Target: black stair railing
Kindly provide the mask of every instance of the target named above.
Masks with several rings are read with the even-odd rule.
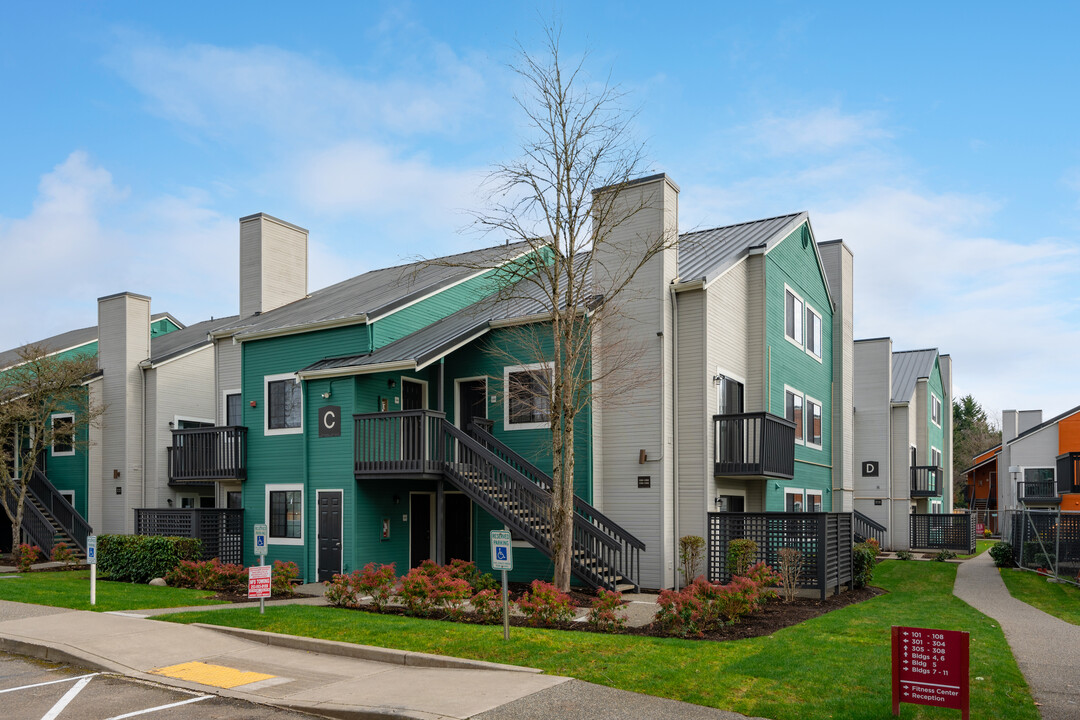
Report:
[[[22,533],[30,543],[37,546],[43,551],[45,558],[50,557],[55,543],[55,528],[46,516],[30,501],[32,496],[28,493],[26,499],[21,526]],[[10,506],[14,507],[18,501],[16,492],[9,491],[8,496]]]
[[[861,512],[855,510],[853,513],[853,531],[856,541],[863,542],[871,538],[875,539],[879,543],[879,547],[883,547],[885,535],[887,528]]]
[[[625,577],[637,578],[640,568],[640,553],[645,550],[645,544],[582,498],[574,496],[575,523],[582,522],[594,527],[621,547],[626,569]],[[469,427],[471,434],[492,453],[515,468],[523,475],[545,490],[551,492],[554,480],[548,475],[493,436],[490,431],[473,422]]]
[[[82,552],[86,553],[87,539],[92,533],[91,527],[87,522],[59,492],[42,472],[35,468],[31,476],[28,480],[28,496],[32,495],[59,527]]]
[[[551,558],[554,545],[553,522],[554,503],[552,494],[484,444],[444,420],[441,424],[442,441],[440,445],[446,477],[474,501]],[[572,539],[571,568],[574,575],[592,586],[616,590],[621,580],[638,587],[639,559],[594,524],[575,513]],[[517,464],[527,462],[518,457]]]

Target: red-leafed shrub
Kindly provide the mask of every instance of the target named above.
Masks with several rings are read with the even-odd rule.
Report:
[[[608,632],[624,627],[627,621],[625,615],[617,612],[622,603],[622,592],[612,592],[600,587],[597,591],[597,597],[589,611],[588,618],[588,623],[595,629],[602,632]]]
[[[41,556],[41,550],[38,546],[25,543],[19,544],[14,554],[18,572],[29,572],[33,564],[37,562]]]
[[[545,625],[553,625],[557,623],[569,621],[573,616],[574,611],[570,596],[560,590],[550,583],[534,579],[529,590],[521,596],[517,603],[518,607],[524,614],[527,623],[532,626]]]
[[[503,607],[502,602],[501,591],[496,589],[485,589],[478,592],[471,598],[469,602],[479,619],[486,623],[498,623],[502,621]]]
[[[466,580],[452,576],[453,572],[450,568],[437,566],[433,561],[427,560],[402,578],[398,593],[409,614],[429,616],[443,611],[452,615],[459,613],[462,603],[472,595],[470,585]]]
[[[295,562],[275,560],[273,566],[271,584],[271,591],[273,595],[289,597],[294,594],[293,582],[299,577],[299,570],[298,566]],[[246,591],[246,571],[245,573],[245,593]]]
[[[393,595],[396,582],[395,564],[381,565],[373,562],[367,564],[359,574],[353,573],[356,577],[355,586],[360,596],[369,596],[373,605],[380,611],[385,609]]]

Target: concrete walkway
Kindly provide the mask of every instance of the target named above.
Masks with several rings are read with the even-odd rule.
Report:
[[[1080,627],[1063,621],[1012,597],[1008,591],[988,552],[966,561],[959,567],[954,587],[954,595],[999,622],[1020,668],[1030,687],[1044,720],[1075,720],[1080,717]]]
[[[131,614],[85,612],[0,601],[0,650],[62,662],[179,687],[337,718],[414,718],[418,720],[444,720],[473,718],[650,718],[661,720],[742,720],[742,715],[599,686],[526,668],[255,631],[166,623]]]

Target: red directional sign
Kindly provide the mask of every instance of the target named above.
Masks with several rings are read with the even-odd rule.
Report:
[[[272,566],[251,566],[249,570],[248,598],[267,598],[271,597],[272,574]]]
[[[893,715],[898,716],[900,702],[934,706],[961,710],[963,720],[969,720],[969,634],[965,632],[892,626],[892,647]]]

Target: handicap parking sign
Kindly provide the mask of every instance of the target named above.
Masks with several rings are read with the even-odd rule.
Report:
[[[494,530],[490,531],[491,547],[492,569],[497,570],[513,570],[513,566],[511,544],[511,532]]]
[[[254,527],[254,554],[261,556],[267,555],[267,539],[268,529],[267,524],[256,524]]]
[[[507,548],[501,546],[496,548],[496,560],[504,562],[507,560]]]

